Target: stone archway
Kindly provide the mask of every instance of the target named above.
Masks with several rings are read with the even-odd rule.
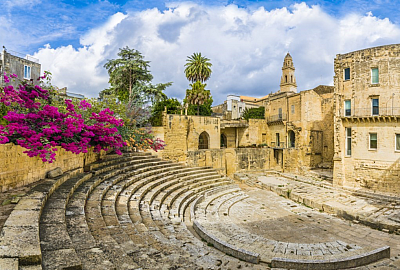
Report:
[[[198,148],[199,149],[209,149],[209,136],[207,132],[205,131],[201,133],[199,137]]]

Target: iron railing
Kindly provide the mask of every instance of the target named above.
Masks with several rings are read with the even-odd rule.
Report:
[[[267,122],[285,121],[287,120],[286,114],[278,114],[276,115],[272,115],[267,117]]]
[[[353,108],[350,110],[346,110],[346,113],[343,109],[342,116],[345,117],[361,117],[382,116],[399,116],[400,114],[400,107],[370,107],[368,108]]]
[[[15,51],[9,50],[6,51],[6,52],[14,56],[28,60],[32,62],[39,63],[39,59],[36,58],[31,56],[32,55],[20,53]]]

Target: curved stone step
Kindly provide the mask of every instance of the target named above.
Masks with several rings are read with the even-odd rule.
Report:
[[[61,268],[82,269],[81,262],[78,256],[72,246],[72,242],[67,231],[65,220],[66,207],[71,195],[81,184],[91,178],[93,174],[87,174],[71,178],[70,178],[56,189],[47,201],[42,213],[40,220],[39,232],[43,259],[42,265],[44,269],[57,269]]]
[[[175,197],[177,193],[179,193],[182,187],[182,185],[188,185],[202,181],[210,179],[221,178],[221,176],[214,171],[212,170],[204,170],[200,171],[196,171],[194,174],[190,174],[180,177],[179,182],[175,183],[164,190],[157,195],[157,200],[156,200],[160,208],[163,204],[169,205],[169,202]],[[170,198],[167,200],[168,196]]]
[[[198,182],[187,188],[183,189],[175,196],[171,199],[169,207],[170,207],[170,212],[169,214],[170,218],[179,217],[181,218],[180,214],[181,214],[180,210],[184,202],[190,198],[191,197],[195,196],[199,193],[213,188],[219,186],[232,184],[230,180],[221,181],[218,179],[210,179],[212,180],[201,181],[203,182]]]
[[[96,241],[97,245],[117,269],[135,269],[140,268],[128,254],[134,251],[128,242],[124,245],[120,245],[113,237],[114,234],[122,233],[124,232],[113,227],[108,227],[103,217],[101,204],[105,190],[108,185],[112,185],[112,180],[107,182],[103,181],[92,190],[88,196],[85,209],[85,213],[88,226],[93,237]]]
[[[22,197],[14,209],[10,214],[1,231],[0,238],[0,258],[8,258],[7,261],[13,260],[17,260],[19,265],[40,265],[42,261],[42,255],[40,247],[39,226],[40,215],[48,199],[58,187],[71,177],[83,172],[83,170],[79,168],[67,172],[55,179],[48,179],[32,188],[24,197]]]
[[[117,210],[112,206],[117,205],[117,209],[126,205],[127,201],[126,199],[122,200],[122,198],[128,194],[127,190],[122,189],[117,191],[115,190],[109,189],[106,194],[107,200],[101,201],[103,206],[107,201],[107,206],[102,208],[102,212],[106,222],[108,226],[117,226],[119,227]],[[154,169],[155,175],[151,175],[140,180],[135,180],[136,187],[131,186],[132,190],[137,190],[138,186],[141,186],[142,189],[147,190],[155,183],[152,182],[157,182],[157,176],[164,175],[172,174],[175,168],[180,168],[180,165],[171,165],[168,167],[158,169],[158,170]],[[128,181],[124,181],[123,187],[129,186],[130,182]],[[110,215],[105,215],[105,210],[113,214]],[[121,212],[121,210],[118,211]]]
[[[266,239],[257,235],[253,235],[237,225],[233,221],[225,220],[229,218],[229,208],[242,199],[233,197],[226,200],[221,196],[220,202],[215,204],[213,210],[205,215],[204,208],[194,226],[197,226],[196,231],[206,235],[211,243],[217,242],[217,247],[221,248],[226,251],[236,248],[232,255],[236,254],[240,256],[248,255],[247,253],[241,254],[241,247],[246,247],[249,252],[256,254],[264,253],[259,257],[262,261],[271,262],[273,267],[284,268],[307,269],[333,269],[353,267],[371,263],[371,262],[388,257],[390,252],[390,248],[386,247],[375,249],[370,247],[366,248],[362,248],[355,245],[349,245],[341,241],[336,241],[324,243],[306,244],[288,243]],[[223,215],[216,214],[216,211],[223,213]],[[229,239],[229,246],[226,246],[227,240]],[[336,252],[330,253],[331,249]],[[306,250],[310,250],[309,255]],[[242,259],[248,258],[238,257]]]
[[[79,254],[84,258],[87,258],[84,263],[86,265],[85,269],[93,269],[94,266],[97,269],[111,269],[115,268],[109,259],[110,255],[116,262],[118,269],[136,269],[137,265],[122,255],[115,256],[114,254],[110,254],[110,249],[106,247],[109,245],[113,245],[115,243],[104,241],[99,241],[93,237],[86,220],[85,213],[84,211],[86,198],[100,185],[104,183],[110,184],[111,183],[120,181],[132,174],[131,170],[136,168],[139,169],[148,165],[152,165],[160,163],[151,158],[149,159],[136,160],[133,162],[129,162],[129,166],[119,166],[120,169],[109,172],[111,170],[102,170],[102,173],[95,177],[92,182],[83,187],[80,194],[75,194],[76,201],[71,202],[69,210],[69,216],[67,216],[69,232],[74,243],[75,249],[79,250]],[[116,245],[114,250],[119,248]],[[101,194],[105,193],[104,189]],[[162,162],[166,164],[170,162]]]

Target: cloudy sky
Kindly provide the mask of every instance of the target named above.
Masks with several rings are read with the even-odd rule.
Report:
[[[108,75],[103,66],[107,60],[116,58],[119,48],[127,46],[139,50],[150,63],[155,83],[172,81],[173,85],[165,91],[168,96],[183,99],[188,83],[184,75],[184,66],[187,56],[199,51],[211,60],[213,73],[207,84],[214,98],[214,105],[222,103],[227,94],[239,94],[258,97],[278,90],[283,59],[288,51],[292,55],[295,67],[298,90],[308,90],[321,84],[333,85],[333,60],[336,54],[345,53],[364,48],[400,42],[400,1],[396,0],[315,0],[309,1],[233,0],[196,0],[192,1],[130,0],[123,1],[111,0],[0,0],[0,44],[10,50],[32,55],[40,60],[42,71],[49,70],[53,75],[53,84],[62,87],[67,86],[69,91],[95,97],[103,89],[108,87]]]

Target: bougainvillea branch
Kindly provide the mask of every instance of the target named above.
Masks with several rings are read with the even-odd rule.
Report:
[[[56,146],[60,146],[66,150],[76,154],[82,153],[86,153],[90,147],[94,147],[95,152],[106,150],[114,149],[116,153],[121,154],[120,149],[126,145],[119,133],[117,127],[123,126],[123,121],[118,119],[113,116],[113,112],[107,108],[97,113],[93,113],[86,124],[82,115],[76,112],[75,107],[71,100],[65,100],[66,109],[66,113],[59,112],[59,108],[51,105],[50,93],[45,89],[38,85],[34,85],[24,80],[16,89],[11,85],[7,85],[2,89],[0,89],[0,103],[3,103],[9,110],[4,118],[8,121],[8,125],[0,126],[0,144],[11,142],[27,149],[24,153],[31,157],[39,156],[45,162],[52,163],[55,159]],[[91,108],[91,104],[84,100],[79,103],[79,109],[84,111]],[[4,73],[4,81],[9,84],[10,80],[9,77],[16,78],[15,74],[8,76]]]

